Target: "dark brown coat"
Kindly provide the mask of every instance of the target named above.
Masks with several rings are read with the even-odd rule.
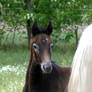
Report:
[[[64,92],[67,87],[68,83],[71,70],[71,69],[70,67],[64,68],[66,67],[60,67],[53,62],[52,61],[53,65],[53,71],[49,74],[44,74],[42,73],[39,65],[32,64],[31,66],[29,65],[27,72],[25,85],[23,89],[23,92]]]

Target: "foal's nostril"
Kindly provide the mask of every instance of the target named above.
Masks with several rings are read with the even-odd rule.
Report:
[[[51,66],[47,66],[46,69],[47,72],[51,71]]]

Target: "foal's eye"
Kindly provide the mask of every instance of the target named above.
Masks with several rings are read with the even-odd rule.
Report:
[[[53,48],[53,43],[50,44],[50,49]]]
[[[33,45],[35,52],[39,52],[39,48],[38,44],[34,43],[33,44]]]

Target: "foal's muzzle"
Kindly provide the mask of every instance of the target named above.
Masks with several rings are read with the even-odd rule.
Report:
[[[51,73],[52,71],[52,65],[51,61],[46,61],[41,63],[41,68],[43,73]]]

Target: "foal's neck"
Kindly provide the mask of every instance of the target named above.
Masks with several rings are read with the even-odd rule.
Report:
[[[54,84],[55,81],[56,84],[55,85],[57,85],[57,80],[59,80],[59,72],[56,66],[54,65],[53,64],[53,69],[51,73],[45,74],[43,73],[41,69],[39,64],[32,64],[31,72],[30,76],[31,80],[30,81],[32,89],[36,90],[34,91],[37,92],[50,92],[49,89],[50,91],[50,87],[53,83]]]
[[[34,74],[42,74],[41,67],[40,69],[40,64],[38,64],[32,63],[31,68],[31,73]]]

